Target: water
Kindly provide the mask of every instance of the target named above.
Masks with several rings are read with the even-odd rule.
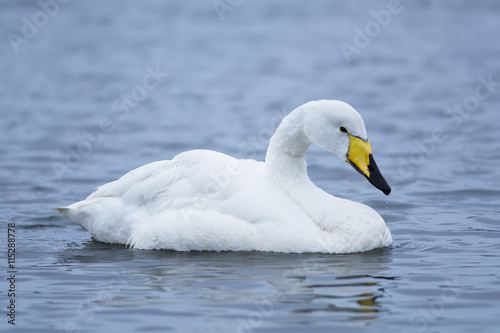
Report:
[[[44,15],[37,1],[3,1],[1,10],[0,161],[2,233],[7,234],[7,223],[16,223],[16,326],[7,323],[8,282],[2,274],[1,328],[19,332],[177,331],[182,332],[333,332],[496,332],[500,319],[499,203],[500,191],[500,144],[498,138],[500,84],[481,85],[484,80],[500,81],[500,5],[493,1],[403,1],[395,8],[388,2],[304,2],[234,1],[218,13],[211,1],[73,2],[48,9],[54,16]],[[383,215],[392,231],[395,243],[389,248],[349,255],[250,253],[178,253],[170,251],[141,251],[92,241],[89,233],[56,214],[52,208],[83,199],[98,185],[111,181],[136,167],[155,160],[168,159],[185,150],[199,148],[212,149],[243,158],[263,159],[268,139],[283,115],[302,103],[317,99],[339,99],[349,102],[363,114],[377,163],[394,190],[387,198],[347,165],[314,147],[308,154],[309,175],[325,191],[371,205]],[[7,236],[1,236],[2,273],[6,273]],[[9,31],[23,38],[9,43]],[[38,24],[30,29],[23,17]]]

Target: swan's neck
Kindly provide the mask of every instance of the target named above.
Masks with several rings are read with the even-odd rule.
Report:
[[[296,110],[283,119],[275,134],[271,137],[265,161],[266,163],[266,173],[277,186],[283,191],[288,194],[297,186],[302,186],[309,181],[305,159],[305,154],[311,143],[304,133],[302,115],[299,110]]]
[[[373,242],[383,242],[376,246],[384,246],[390,244],[392,239],[383,219],[375,212],[368,207],[352,201],[335,197],[327,193],[313,184],[308,177],[305,156],[307,150],[312,142],[304,133],[304,120],[300,107],[285,117],[275,133],[271,138],[265,161],[266,175],[279,189],[301,208],[318,227],[327,233],[331,242],[337,246],[344,244],[351,249],[352,244],[370,244],[366,247],[376,247]],[[372,236],[382,234],[380,239]],[[368,219],[370,223],[365,223]]]
[[[328,208],[336,198],[323,191],[312,183],[307,174],[307,167],[305,159],[305,154],[312,141],[304,134],[303,125],[303,116],[299,109],[286,116],[271,139],[267,153],[265,162],[266,168],[266,173],[273,183],[301,208],[315,223],[324,228],[330,229],[332,226],[326,226],[325,223],[329,223],[332,219],[322,215],[327,212],[318,209],[318,204]]]
[[[316,225],[318,225],[321,229],[331,231],[340,228],[345,228],[342,218],[337,214],[342,211],[337,208],[346,201],[333,196],[314,185],[309,178],[307,174],[307,167],[305,159],[305,154],[311,143],[310,139],[304,134],[303,127],[303,121],[300,109],[297,109],[284,119],[271,139],[265,161],[266,173],[273,183],[304,211]]]

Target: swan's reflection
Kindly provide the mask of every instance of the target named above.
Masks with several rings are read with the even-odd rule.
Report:
[[[196,316],[208,311],[210,315],[244,319],[252,315],[256,318],[260,314],[263,320],[274,318],[280,322],[292,317],[298,321],[321,320],[362,321],[366,324],[378,318],[380,314],[386,312],[380,299],[384,298],[384,290],[393,284],[394,277],[384,274],[390,261],[392,249],[388,248],[363,253],[340,255],[316,254],[291,254],[256,252],[187,252],[130,250],[122,246],[93,242],[89,242],[78,248],[73,247],[60,256],[60,261],[69,266],[73,265],[98,267],[101,274],[109,274],[111,280],[118,275],[121,282],[109,298],[99,300],[99,307],[135,308],[156,306],[168,316],[181,311]]]

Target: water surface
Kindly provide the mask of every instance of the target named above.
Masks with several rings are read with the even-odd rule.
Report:
[[[2,314],[1,327],[20,332],[98,332],[102,331],[257,332],[496,332],[500,319],[499,215],[500,179],[500,143],[498,139],[500,82],[500,5],[493,1],[403,1],[388,17],[390,2],[289,2],[242,1],[220,15],[210,1],[178,2],[72,1],[44,16],[37,1],[3,1],[1,10],[0,77],[0,210],[4,234],[8,223],[16,224],[16,324],[13,328]],[[187,149],[212,149],[238,157],[264,159],[268,139],[283,116],[297,106],[314,99],[340,99],[350,103],[363,115],[377,163],[394,190],[387,198],[346,164],[313,147],[307,157],[311,179],[332,194],[369,204],[383,215],[393,234],[394,243],[390,248],[344,255],[243,252],[206,252],[140,251],[93,241],[89,233],[57,215],[52,209],[85,198],[96,187],[146,163],[171,157]],[[16,50],[9,41],[9,32],[22,36],[25,19],[40,25]],[[2,285],[2,307],[6,313],[8,284],[5,279]],[[357,48],[351,56],[345,57],[341,44]],[[6,262],[6,236],[2,236],[2,268]],[[154,70],[159,80],[143,81]]]

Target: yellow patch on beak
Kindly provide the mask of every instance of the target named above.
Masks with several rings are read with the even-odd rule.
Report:
[[[353,168],[366,177],[370,183],[387,195],[391,192],[391,188],[383,177],[373,157],[370,143],[348,133],[349,139],[349,149],[346,155],[347,161]]]
[[[353,166],[357,170],[364,175],[369,178],[370,176],[370,171],[368,167],[370,160],[370,155],[372,154],[371,147],[369,140],[365,141],[357,137],[348,134],[350,142],[349,143],[349,149],[347,155],[347,162]]]

